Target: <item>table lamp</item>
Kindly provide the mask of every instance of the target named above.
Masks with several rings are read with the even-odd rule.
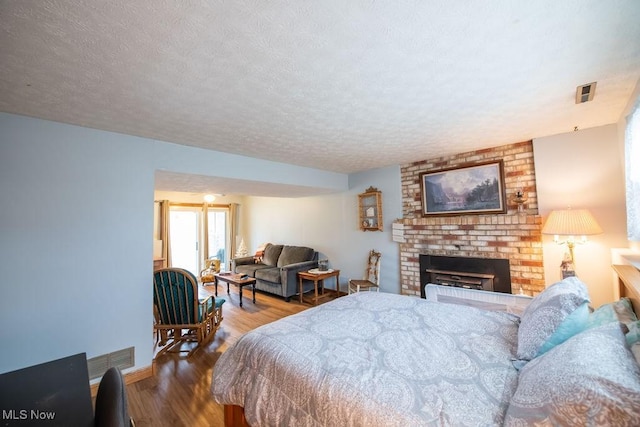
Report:
[[[554,241],[558,244],[566,244],[569,250],[570,263],[574,263],[574,248],[576,243],[581,244],[586,243],[588,235],[592,235],[601,234],[603,231],[595,219],[589,211],[585,209],[565,209],[563,210],[555,210],[551,212],[542,230],[542,234],[554,235]],[[560,236],[564,236],[565,240],[560,240]]]

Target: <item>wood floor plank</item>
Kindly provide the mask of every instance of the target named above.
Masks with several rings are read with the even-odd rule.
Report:
[[[223,309],[223,321],[213,340],[197,351],[188,360],[185,354],[168,353],[158,358],[155,362],[154,373],[152,377],[127,385],[127,389],[130,415],[134,418],[137,427],[223,426],[223,407],[213,400],[210,393],[211,380],[214,364],[222,353],[243,334],[262,325],[304,310],[310,307],[293,299],[288,303],[282,299],[257,292],[255,305],[251,300],[251,293],[246,287],[243,292],[243,308],[239,307],[238,289],[231,285],[230,294],[226,294],[226,287],[219,286],[219,296],[226,299]],[[206,286],[205,291],[213,294],[213,286]]]

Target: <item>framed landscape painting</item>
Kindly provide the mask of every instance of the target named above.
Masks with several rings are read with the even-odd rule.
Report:
[[[436,215],[449,215],[472,214],[506,213],[504,182],[503,162],[501,160],[488,163],[470,165],[432,172],[425,172],[420,174],[422,198],[423,215],[427,216]]]

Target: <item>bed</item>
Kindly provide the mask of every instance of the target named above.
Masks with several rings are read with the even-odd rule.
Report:
[[[588,294],[577,278],[571,278],[550,287],[532,301],[519,316],[511,312],[486,310],[471,306],[438,302],[392,294],[364,292],[350,295],[263,326],[244,335],[220,357],[214,368],[211,388],[214,399],[225,406],[225,425],[378,426],[464,425],[485,426],[501,425],[560,424],[569,420],[593,424],[640,425],[640,368],[627,344],[629,329],[618,322],[604,322],[600,325],[575,325],[595,318],[587,310]],[[621,295],[630,307],[640,308],[640,274],[626,268],[620,271]]]

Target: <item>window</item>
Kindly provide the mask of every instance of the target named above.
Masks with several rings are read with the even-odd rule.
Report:
[[[640,99],[633,108],[628,120],[625,135],[625,157],[627,218],[627,229],[628,239],[632,241],[640,241]]]

